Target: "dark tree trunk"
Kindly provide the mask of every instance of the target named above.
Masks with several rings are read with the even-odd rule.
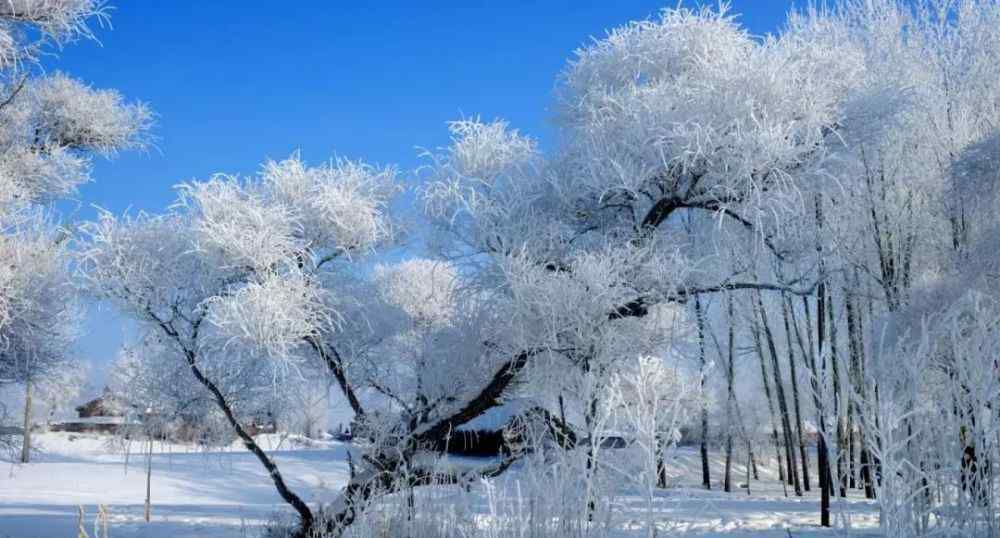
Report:
[[[153,445],[153,438],[150,434],[147,441],[148,447],[146,458],[146,492],[144,508],[144,521],[149,524],[151,517],[151,484]]]
[[[809,342],[809,348],[805,346],[794,309],[790,311],[792,317],[793,333],[800,348],[809,361],[808,366],[811,374],[810,381],[813,394],[813,401],[817,416],[817,424],[819,428],[817,444],[818,478],[821,495],[821,525],[830,526],[830,484],[831,478],[828,452],[826,442],[826,424],[822,393],[822,387],[818,381],[820,375],[816,358],[817,354],[813,347],[812,326],[808,297],[803,297],[803,308],[805,315],[806,334]]]
[[[656,440],[657,445],[656,456],[657,486],[662,489],[667,487],[667,474],[665,461],[666,451],[666,442],[662,435],[657,435]]]
[[[23,435],[20,459],[20,463],[30,463],[31,439],[31,430],[32,402],[33,398],[32,391],[32,384],[30,380],[25,383],[25,400],[23,420]]]
[[[701,422],[701,436],[700,453],[702,473],[702,485],[709,490],[711,489],[710,469],[708,455],[708,437],[709,435],[707,399],[702,397],[701,402],[700,416]],[[698,330],[699,354],[702,372],[700,383],[701,393],[704,395],[706,383],[706,371],[707,361],[705,345],[705,322],[701,306],[700,298],[696,295],[695,302],[696,319]]]
[[[857,316],[850,291],[845,288],[844,293],[844,305],[848,335],[848,353],[849,357],[848,376],[850,382],[849,393],[853,395],[863,394],[863,381],[860,375],[861,335]],[[855,430],[854,417],[856,406],[856,398],[850,398],[847,404],[847,433],[849,468],[848,470],[849,476],[848,486],[853,489],[857,487],[856,475],[858,471],[855,464]]]
[[[816,355],[820,363],[820,367],[825,371],[825,361],[823,353],[824,339],[826,335],[824,324],[826,313],[826,295],[825,269],[823,255],[823,242],[820,233],[824,227],[823,206],[821,195],[817,194],[815,200],[815,211],[817,227],[816,249],[819,266],[819,279],[817,291],[816,320],[816,336],[817,340]],[[830,497],[832,489],[832,477],[827,446],[828,439],[826,426],[825,411],[822,404],[822,396],[819,391],[820,387],[817,382],[814,388],[818,405],[817,410],[819,415],[820,441],[818,448],[821,458],[819,473],[823,479],[821,490],[821,527],[831,527],[830,508]],[[819,373],[814,361],[813,366],[814,379],[820,379],[815,375]]]
[[[820,507],[821,513],[821,527],[831,527],[830,510],[830,468],[826,443],[825,439],[820,435],[818,442],[818,449],[819,483],[821,491]]]
[[[785,468],[782,464],[782,460],[777,425],[777,421],[774,409],[774,405],[771,394],[770,383],[767,371],[766,361],[760,340],[758,320],[758,316],[754,312],[753,319],[754,325],[752,333],[755,349],[758,356],[761,368],[762,380],[762,384],[768,406],[772,429],[772,441],[774,444],[779,477],[784,486],[786,481]]]
[[[830,506],[830,501],[832,486],[832,476],[827,445],[827,436],[826,423],[821,401],[818,408],[820,416],[820,430],[819,435],[820,439],[818,450],[820,454],[819,473],[822,478],[821,493],[821,527],[831,527]],[[824,319],[825,315],[825,284],[820,282],[818,291],[817,306],[817,353],[821,361],[823,360]],[[815,375],[816,365],[813,365]],[[817,382],[817,395],[819,387]]]
[[[756,479],[756,465],[754,461],[753,453],[751,443],[750,441],[747,441],[747,456],[746,479],[746,487],[748,496],[751,495],[751,468],[753,468],[755,477]]]
[[[874,482],[872,476],[872,469],[869,451],[862,435],[860,458],[861,476],[866,498],[871,499],[875,498]]]
[[[728,327],[727,354],[727,413],[728,425],[725,444],[725,463],[724,492],[732,492],[732,482],[731,475],[733,452],[733,432],[735,421],[735,407],[736,403],[734,386],[735,380],[734,364],[735,360],[735,338],[732,297],[727,293],[727,322]],[[749,464],[747,474],[749,489]],[[749,463],[749,452],[748,454],[748,465]]]
[[[783,319],[788,350],[788,358],[790,369],[790,379],[792,388],[796,426],[796,434],[799,448],[802,473],[802,481],[803,489],[807,492],[811,490],[808,454],[806,446],[802,415],[801,410],[795,354],[792,344],[792,337],[789,320],[789,311],[791,305],[786,295],[782,293]]]
[[[853,403],[848,403],[848,412],[847,423],[848,461],[849,489],[857,489],[857,477],[856,454],[855,446],[856,442],[855,435],[854,412],[854,407]]]
[[[733,450],[733,439],[731,434],[727,434],[725,445],[725,462],[724,475],[723,490],[728,493],[732,492],[731,474]]]
[[[764,307],[760,293],[758,291],[757,298],[759,314],[764,331],[765,338],[771,358],[772,369],[775,385],[775,392],[778,403],[782,424],[783,440],[785,445],[788,483],[794,486],[795,496],[802,496],[802,489],[796,463],[795,451],[793,447],[791,423],[776,346],[772,332],[770,328],[766,311]]]
[[[869,452],[869,458],[873,467],[874,480],[877,485],[881,486],[882,467],[876,453]],[[872,386],[874,405],[878,408],[880,404],[879,388],[877,383]],[[868,299],[868,312],[870,321],[875,319],[873,300]],[[878,450],[877,453],[881,453],[884,448],[881,444],[881,436],[876,436],[874,440]],[[876,431],[882,431],[880,427],[880,419],[877,413],[874,418],[874,427]],[[860,367],[863,376],[866,368],[864,355],[862,355]],[[872,499],[876,497],[878,492],[873,492]],[[863,322],[859,321],[859,326],[864,327]],[[859,315],[859,320],[863,319]],[[862,353],[864,349],[862,346]]]
[[[191,371],[195,377],[211,394],[216,403],[245,446],[260,462],[268,472],[281,498],[297,512],[300,518],[300,526],[294,538],[308,538],[313,533],[314,517],[311,510],[305,502],[288,488],[276,464],[260,447],[253,438],[239,422],[225,397],[219,388],[203,374],[197,364],[194,352],[185,351],[187,361]]]
[[[854,389],[859,402],[867,402],[867,396],[864,382],[863,359],[863,339],[861,313],[855,306],[852,298],[846,297],[845,306],[849,336],[849,348]],[[864,415],[858,423],[858,436],[860,465],[860,476],[866,498],[875,499],[875,491],[873,479],[871,455],[867,445]]]
[[[833,379],[834,415],[836,419],[837,449],[837,458],[836,467],[840,497],[846,497],[847,489],[847,478],[845,470],[846,440],[845,407],[843,403],[843,395],[837,349],[837,327],[834,312],[832,292],[827,287],[827,299],[825,306],[827,313],[830,352],[829,354]]]

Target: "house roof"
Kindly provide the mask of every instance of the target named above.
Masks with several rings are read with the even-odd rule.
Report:
[[[490,409],[481,415],[455,429],[459,431],[494,431],[499,430],[510,423],[516,417],[523,414],[534,407],[538,407],[536,403],[525,399],[517,399],[506,402],[499,406]]]
[[[115,398],[106,393],[101,396],[85,403],[75,408],[80,418],[85,418],[103,416],[121,416],[123,415]]]

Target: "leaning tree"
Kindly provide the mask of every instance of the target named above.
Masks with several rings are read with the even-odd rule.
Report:
[[[393,238],[393,224],[386,209],[397,190],[395,170],[342,159],[311,168],[295,156],[281,162],[267,161],[257,177],[247,178],[219,175],[208,180],[180,185],[178,202],[168,214],[116,218],[108,213],[83,227],[79,266],[84,283],[94,296],[111,301],[141,324],[147,338],[157,341],[159,359],[177,361],[209,397],[244,444],[267,469],[282,498],[298,511],[304,533],[312,532],[313,514],[305,502],[289,489],[274,460],[261,449],[247,429],[255,391],[277,385],[297,374],[307,360],[321,363],[337,381],[359,417],[364,415],[356,390],[347,379],[346,367],[334,338],[350,306],[339,291],[353,288],[352,263]]]

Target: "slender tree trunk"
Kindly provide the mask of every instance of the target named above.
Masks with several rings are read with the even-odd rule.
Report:
[[[826,313],[826,278],[823,251],[823,243],[821,233],[824,226],[823,203],[821,195],[817,194],[815,198],[815,213],[817,228],[817,234],[816,243],[819,277],[817,292],[816,317],[817,359],[825,373],[825,358],[823,352],[824,339],[826,335],[824,324]],[[826,427],[825,411],[822,405],[822,395],[818,392],[820,387],[817,382],[816,390],[819,403],[818,412],[820,416],[820,436],[821,442],[818,448],[821,455],[821,462],[819,472],[823,479],[821,490],[821,527],[831,527],[830,512],[830,499],[832,488],[832,476],[827,445],[828,437]],[[814,362],[813,367],[814,379],[818,371]]]
[[[752,447],[750,442],[748,439],[747,444],[747,456],[746,479],[746,487],[748,496],[751,495],[751,468],[753,468],[756,477],[756,465],[754,461]]]
[[[215,383],[206,377],[198,365],[196,352],[189,348],[184,340],[170,323],[160,321],[159,326],[163,332],[177,343],[184,352],[185,359],[192,374],[199,383],[208,390],[216,404],[223,413],[226,419],[246,447],[266,469],[282,499],[296,511],[300,519],[299,529],[288,538],[311,538],[314,533],[315,519],[311,510],[303,500],[288,488],[278,467],[240,423],[225,396]],[[363,414],[363,410],[353,396],[350,402],[358,415]],[[321,346],[310,340],[324,359],[330,361],[329,357]],[[197,340],[197,327],[193,338]],[[351,391],[350,386],[346,386],[345,391]],[[151,313],[153,319],[160,319]],[[339,382],[342,377],[336,376]]]
[[[153,437],[149,435],[148,444],[148,448],[146,456],[146,462],[147,466],[146,471],[146,493],[144,511],[144,519],[146,523],[150,523],[151,513],[151,466],[153,447]]]
[[[854,305],[853,301],[848,297],[845,304],[848,328],[852,368],[857,398],[863,405],[867,400],[866,388],[864,382],[864,375],[862,362],[863,344],[861,313]],[[860,476],[865,492],[866,498],[873,499],[875,494],[871,464],[872,464],[866,438],[866,421],[862,414],[859,424],[859,432],[858,436],[860,465]]]
[[[725,464],[724,475],[723,490],[728,493],[732,492],[731,474],[733,450],[733,440],[731,434],[727,434],[725,445]]]
[[[25,383],[25,400],[23,422],[23,435],[21,455],[20,459],[21,463],[29,463],[30,459],[31,441],[31,430],[32,402],[33,398],[31,381],[30,380]]]
[[[831,527],[830,506],[830,501],[832,486],[832,476],[827,445],[827,438],[826,421],[821,402],[819,408],[820,418],[820,441],[818,449],[820,454],[820,466],[819,473],[823,479],[821,489],[821,527]],[[819,285],[817,303],[817,354],[820,360],[824,362],[823,355],[824,322],[825,310],[825,284],[821,281]],[[817,382],[817,391],[820,389]],[[814,373],[817,373],[814,365]],[[819,207],[819,201],[816,206]]]
[[[760,292],[757,292],[757,303],[767,345],[767,349],[771,357],[772,371],[775,384],[775,393],[778,403],[782,426],[783,439],[786,451],[787,473],[789,484],[794,486],[795,496],[802,496],[802,489],[797,469],[795,451],[793,447],[791,423],[775,341],[769,323]]]
[[[819,383],[819,371],[817,363],[817,354],[812,345],[812,325],[809,302],[807,297],[803,297],[803,307],[805,315],[806,333],[810,346],[806,349],[798,324],[794,308],[790,312],[793,324],[793,333],[800,348],[805,356],[809,359],[810,381],[813,394],[813,401],[817,416],[818,436],[817,444],[818,480],[821,493],[821,525],[830,526],[830,486],[831,477],[828,453],[826,442],[826,423],[822,391],[822,387]]]
[[[803,489],[807,492],[811,490],[808,455],[806,447],[798,384],[798,377],[789,319],[790,300],[782,293],[783,319],[788,349],[788,358],[790,369],[790,379],[792,388],[796,426],[796,434],[799,448],[802,473],[802,481]]]
[[[702,439],[700,449],[703,486],[710,491],[711,487],[710,471],[708,453],[708,442],[707,438],[708,430],[708,417],[707,410],[703,408],[702,410],[701,421]]]
[[[314,517],[308,505],[297,495],[288,488],[279,469],[272,459],[266,454],[241,424],[236,417],[231,407],[221,391],[214,383],[205,376],[197,365],[196,356],[194,352],[186,350],[185,354],[190,370],[195,377],[212,395],[216,403],[245,446],[260,462],[268,472],[281,498],[297,512],[300,518],[300,527],[293,538],[308,538],[313,533]]]
[[[657,445],[656,452],[656,458],[657,486],[662,489],[667,487],[667,474],[665,462],[666,448],[666,441],[662,434],[656,436],[656,441]]]
[[[855,447],[856,441],[855,437],[854,404],[849,402],[848,406],[847,427],[848,457],[849,489],[857,489],[857,477],[856,454]]]
[[[832,371],[834,398],[834,415],[836,419],[837,447],[837,472],[840,497],[846,497],[847,485],[847,477],[845,471],[846,438],[845,409],[843,402],[843,390],[839,368],[837,348],[837,327],[834,312],[832,291],[827,287],[827,300],[825,304],[828,317],[829,341],[830,351],[829,355]]]
[[[561,392],[558,398],[560,417],[563,424],[567,424],[566,419],[564,401],[564,397]]]
[[[734,411],[736,402],[734,385],[735,381],[734,363],[735,359],[735,338],[733,322],[733,307],[731,295],[727,294],[728,337],[727,358],[727,416],[728,424],[725,445],[725,465],[724,492],[732,492],[731,474],[733,451],[733,431],[735,423]],[[749,486],[749,465],[748,467],[748,488]]]
[[[867,447],[864,436],[862,434],[861,439],[860,464],[861,470],[861,477],[865,492],[866,499],[875,499],[875,494],[874,485],[872,477],[872,467],[870,459],[870,453]]]
[[[881,463],[875,453],[869,452],[869,458],[870,462],[873,467],[874,480],[877,485],[881,487],[881,478],[882,474]],[[879,389],[877,382],[872,388],[875,408],[879,408],[880,404]],[[875,320],[873,300],[868,299],[868,308],[869,320]],[[874,421],[874,427],[876,431],[881,431],[879,414],[875,414]],[[882,439],[881,436],[875,436],[875,442],[878,446],[878,454],[885,448],[881,446]],[[862,354],[860,364],[861,373],[863,377],[866,369],[865,362],[865,356]],[[859,315],[859,326],[864,327],[862,317]],[[874,499],[877,493],[873,485],[872,492],[872,497]],[[862,347],[862,353],[864,348]]]
[[[767,372],[766,361],[760,340],[758,320],[755,312],[753,318],[754,325],[752,333],[755,349],[759,358],[761,369],[763,387],[768,406],[772,429],[772,440],[774,444],[779,477],[783,485],[785,485],[786,475],[782,460],[777,425],[777,421],[773,401],[771,395],[770,383]]]
[[[849,386],[847,391],[850,396],[847,403],[847,434],[849,465],[849,481],[848,486],[853,489],[857,487],[857,469],[855,465],[855,430],[854,417],[856,406],[856,396],[863,391],[862,381],[859,375],[859,366],[861,347],[860,341],[861,335],[851,292],[845,288],[844,293],[844,305],[848,335],[848,351],[849,359],[848,372]]]
[[[849,487],[853,489],[859,487],[858,482],[859,469],[857,463],[856,445],[859,441],[863,421],[857,420],[858,401],[864,389],[861,371],[861,364],[863,349],[863,337],[859,315],[854,304],[853,292],[845,287],[844,292],[844,306],[848,335],[848,351],[849,357],[848,374],[849,386],[847,390],[849,397],[847,404],[847,428],[849,468]]]
[[[701,438],[700,451],[702,474],[702,485],[709,490],[711,489],[710,469],[708,455],[708,437],[709,433],[707,399],[702,397],[701,400]],[[705,322],[699,297],[695,296],[695,304],[696,320],[698,328],[699,352],[702,373],[700,383],[701,393],[703,397],[705,395],[707,361],[705,345]]]
[[[830,512],[830,480],[831,476],[830,472],[829,455],[826,444],[826,441],[821,434],[818,440],[818,470],[821,493],[820,505],[821,515],[821,527],[831,527]]]
[[[592,523],[596,507],[596,501],[590,488],[596,472],[596,457],[599,444],[595,423],[597,418],[598,400],[594,395],[590,400],[585,418],[585,422],[588,433],[588,448],[586,465],[587,503],[587,521]]]

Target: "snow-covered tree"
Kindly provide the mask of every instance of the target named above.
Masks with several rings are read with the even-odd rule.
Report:
[[[436,243],[442,254],[475,270],[484,289],[503,289],[509,298],[520,350],[544,350],[578,367],[584,384],[571,391],[597,405],[617,359],[657,353],[659,326],[653,319],[665,303],[692,302],[701,343],[688,350],[707,364],[703,296],[743,290],[782,291],[792,296],[812,294],[826,276],[816,248],[815,199],[854,158],[851,142],[869,139],[897,110],[899,88],[871,83],[865,78],[865,60],[850,40],[831,39],[811,24],[793,25],[786,33],[764,39],[753,38],[723,9],[666,9],[659,18],[626,25],[578,51],[560,80],[559,114],[562,142],[551,156],[541,155],[536,143],[500,122],[463,121],[452,124],[453,144],[431,156],[424,202],[440,233]],[[530,378],[532,367],[543,359],[517,363]]]
[[[60,47],[76,39],[92,37],[90,22],[95,19],[102,23],[109,17],[104,2],[97,0],[10,0],[0,7],[0,69],[8,71],[36,62],[49,46],[54,45]]]
[[[779,35],[751,37],[726,8],[665,9],[659,17],[626,25],[579,49],[558,81],[559,142],[550,153],[502,121],[463,120],[449,124],[452,141],[445,147],[425,152],[420,201],[434,231],[425,241],[434,257],[369,268],[359,262],[395,237],[389,203],[397,188],[394,171],[343,159],[310,168],[297,157],[267,164],[253,179],[221,176],[180,186],[178,203],[164,214],[102,218],[86,226],[79,271],[90,291],[135,318],[158,349],[130,367],[141,378],[162,370],[191,384],[267,467],[280,493],[301,515],[299,534],[339,535],[384,494],[498,474],[538,444],[487,466],[460,473],[437,464],[452,432],[515,397],[538,404],[585,492],[574,507],[588,523],[598,504],[601,445],[615,409],[625,413],[646,450],[648,486],[660,481],[665,411],[678,409],[671,369],[642,357],[667,357],[699,375],[704,483],[708,486],[711,363],[725,364],[727,420],[747,443],[748,461],[761,428],[740,419],[739,404],[767,410],[782,480],[809,488],[805,422],[816,424],[823,525],[831,525],[830,497],[861,484],[872,497],[880,487],[886,525],[902,534],[929,531],[929,514],[943,506],[951,511],[934,524],[958,528],[991,515],[989,461],[996,460],[992,403],[996,365],[990,353],[994,324],[996,180],[1000,3],[995,0],[845,0],[792,15]],[[256,401],[305,406],[285,398],[305,372],[328,374],[351,405],[362,454],[341,497],[318,516],[286,485],[274,463],[245,431]],[[93,152],[127,145],[136,138],[40,115],[23,121],[56,145],[43,156],[71,172],[79,139]],[[736,355],[753,354],[754,394],[736,397]],[[60,172],[34,182],[42,192],[62,193],[85,176]],[[113,123],[141,128],[149,117],[107,96],[92,99],[126,111]],[[924,418],[955,426],[934,440]],[[27,187],[17,198],[45,199]],[[49,95],[26,84],[23,95]]]
[[[650,537],[656,535],[654,498],[656,488],[665,487],[667,480],[667,451],[679,441],[680,429],[696,406],[694,405],[697,383],[683,378],[681,371],[677,366],[670,366],[661,357],[639,357],[633,361],[627,361],[612,377],[609,390],[609,399],[616,408],[617,422],[642,457],[637,473],[629,477],[642,489],[647,505],[647,531]]]
[[[143,103],[126,103],[115,90],[96,90],[61,73],[44,73],[36,64],[51,46],[60,47],[75,39],[92,37],[87,21],[106,19],[103,2],[91,0],[12,0],[0,6],[0,211],[0,255],[5,261],[0,272],[0,382],[18,382],[26,385],[23,461],[27,461],[30,446],[31,408],[31,386],[72,359],[68,351],[77,327],[74,292],[68,280],[67,235],[46,212],[47,203],[73,193],[78,185],[90,179],[91,161],[96,156],[109,157],[122,150],[142,147],[147,143],[152,114]]]
[[[397,190],[395,171],[341,158],[310,168],[295,155],[283,161],[265,163],[257,177],[247,178],[223,175],[179,186],[179,201],[168,214],[118,218],[108,214],[82,228],[85,237],[81,244],[80,275],[89,291],[98,298],[109,300],[139,323],[147,338],[156,342],[159,351],[144,360],[155,360],[170,372],[186,371],[188,383],[198,387],[198,395],[207,396],[236,434],[269,471],[282,497],[300,513],[304,530],[312,527],[312,511],[285,483],[274,461],[257,445],[247,428],[260,394],[282,394],[303,369],[319,363],[335,378],[359,415],[363,414],[355,390],[347,378],[347,365],[337,349],[337,336],[350,302],[337,292],[352,287],[351,266],[360,258],[393,239],[393,224],[387,209]]]

